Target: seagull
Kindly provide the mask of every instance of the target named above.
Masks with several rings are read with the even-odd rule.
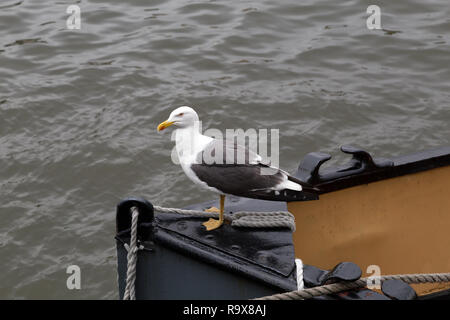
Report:
[[[203,224],[208,232],[218,228],[224,223],[224,211],[225,195],[231,195],[250,198],[273,200],[275,196],[281,195],[281,199],[288,200],[297,199],[304,192],[317,194],[318,190],[284,171],[264,162],[261,156],[244,146],[240,145],[235,141],[218,139],[203,135],[200,131],[200,123],[199,116],[193,108],[186,106],[182,106],[171,112],[168,119],[158,125],[157,130],[159,132],[171,126],[176,127],[175,133],[176,149],[180,165],[188,178],[201,187],[220,195],[220,209],[213,208],[219,213],[219,220],[211,218]],[[266,170],[263,175],[262,169]]]

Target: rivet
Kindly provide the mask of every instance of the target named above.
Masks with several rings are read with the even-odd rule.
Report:
[[[210,234],[209,234],[204,237],[204,238],[208,240],[213,240],[214,238],[214,236]]]
[[[181,221],[177,223],[177,228],[179,231],[183,231],[187,229],[187,225],[185,221]]]

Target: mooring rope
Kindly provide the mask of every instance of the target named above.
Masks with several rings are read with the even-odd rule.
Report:
[[[277,294],[254,299],[255,300],[299,300],[308,299],[317,296],[336,293],[349,290],[365,287],[367,284],[368,278],[361,278],[353,282],[340,282],[306,289],[298,291],[294,291]],[[435,283],[450,282],[450,273],[432,273],[428,274],[411,274],[391,275],[379,276],[381,282],[388,280],[400,280],[408,284],[431,283]]]
[[[290,212],[284,211],[258,212],[241,211],[230,214],[224,213],[224,219],[231,222],[231,226],[236,227],[263,228],[286,227],[295,232],[295,218]],[[161,213],[172,213],[185,215],[189,215],[194,217],[213,218],[218,218],[220,213],[212,212],[208,212],[197,210],[190,210],[174,208],[169,208],[157,206],[153,206],[154,210]]]
[[[129,246],[125,244],[125,248],[128,252],[127,257],[127,270],[126,285],[123,300],[136,300],[135,293],[136,267],[137,263],[137,252],[139,249],[137,245],[137,225],[139,213],[138,209],[136,207],[132,207],[131,210],[132,215],[131,228],[131,235],[130,242]]]

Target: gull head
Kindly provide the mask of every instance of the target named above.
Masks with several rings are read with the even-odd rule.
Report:
[[[157,128],[158,132],[163,130],[170,126],[175,126],[179,128],[185,128],[193,126],[200,120],[195,110],[190,107],[186,106],[182,106],[172,111],[168,119],[165,121],[159,124]]]

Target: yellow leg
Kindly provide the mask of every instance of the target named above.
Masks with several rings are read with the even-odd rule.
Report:
[[[218,220],[211,218],[206,222],[205,222],[202,224],[206,227],[207,231],[210,231],[218,228],[223,224],[224,220],[224,205],[225,197],[224,195],[220,195],[220,203],[219,220]]]

